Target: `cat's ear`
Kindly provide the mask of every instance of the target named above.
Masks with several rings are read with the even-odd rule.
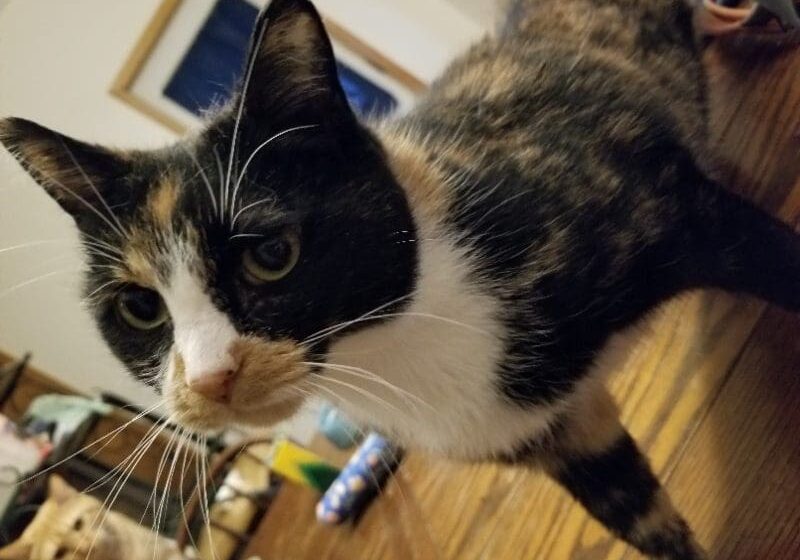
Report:
[[[0,560],[29,560],[32,552],[32,543],[23,541],[17,541],[0,549]]]
[[[52,500],[59,504],[62,504],[79,494],[78,491],[68,484],[64,479],[57,475],[50,475],[48,482],[48,500]]]
[[[262,115],[272,121],[280,120],[287,121],[289,125],[305,124],[312,119],[341,121],[354,118],[339,80],[332,46],[320,16],[312,4],[306,0],[273,0],[259,15],[251,40],[241,95],[248,113],[253,116]]]
[[[0,119],[0,141],[21,164],[26,171],[80,224],[82,218],[100,220],[99,214],[109,219],[107,206],[114,197],[115,184],[120,177],[128,173],[129,163],[123,155],[99,146],[87,144],[56,132],[33,122],[19,118]]]

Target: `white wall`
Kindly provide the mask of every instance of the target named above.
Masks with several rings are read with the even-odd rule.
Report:
[[[161,0],[0,0],[0,116],[22,116],[82,139],[124,147],[150,148],[172,141],[172,134],[106,93],[112,81]],[[131,381],[105,347],[79,300],[79,258],[76,232],[69,218],[29,179],[9,155],[0,152],[0,348],[18,355],[32,350],[36,366],[84,391],[111,390],[141,403],[151,402],[154,397],[149,391]],[[319,0],[320,9],[424,79],[432,79],[445,63],[482,31],[479,25],[443,0]],[[20,249],[3,249],[30,242],[40,244]]]
[[[40,0],[11,0],[0,11],[0,115],[27,117],[74,136],[124,147],[156,146],[171,140],[171,134],[105,93],[160,0],[113,1],[103,0],[52,1]],[[0,248],[38,240],[64,240],[62,244],[48,244],[0,253],[0,347],[17,355],[32,350],[36,366],[86,392],[102,387],[144,403],[154,398],[146,389],[132,381],[106,349],[79,300],[77,237],[70,219],[20,169],[14,160],[4,152],[0,156]],[[9,291],[13,287],[31,278],[58,270],[64,271]]]

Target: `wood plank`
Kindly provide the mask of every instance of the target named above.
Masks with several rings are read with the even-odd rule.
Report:
[[[689,444],[682,460],[670,478],[674,496],[691,514],[698,536],[717,559],[800,559],[800,405],[800,376],[797,371],[800,360],[800,317],[771,309],[764,316],[730,378]]]

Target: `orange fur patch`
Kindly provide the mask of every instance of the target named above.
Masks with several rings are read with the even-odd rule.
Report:
[[[389,164],[393,174],[407,194],[412,211],[424,218],[439,224],[445,216],[451,203],[449,190],[443,175],[429,162],[424,148],[407,135],[387,130],[379,130],[382,142],[387,149]]]
[[[180,190],[179,187],[180,183],[172,177],[167,177],[157,186],[148,197],[147,206],[149,212],[152,217],[153,223],[164,229],[170,229]]]
[[[136,243],[135,240],[140,236],[131,235],[133,241],[128,246],[124,252],[124,258],[125,268],[122,268],[117,271],[117,277],[121,282],[132,283],[145,287],[154,288],[158,282],[157,274],[153,266],[150,256],[151,252],[141,248],[141,244]]]
[[[304,352],[296,343],[284,340],[269,341],[251,337],[243,337],[237,341],[232,351],[241,364],[236,379],[230,404],[222,404],[214,402],[194,392],[188,387],[184,361],[177,352],[173,352],[171,373],[166,392],[172,408],[182,424],[200,430],[220,429],[237,423],[259,427],[265,427],[287,418],[296,412],[303,400],[299,393],[286,388],[295,386],[303,380],[308,373],[308,367],[302,364]]]
[[[576,409],[565,431],[564,446],[570,451],[586,455],[596,455],[602,453],[618,442],[624,433],[624,429],[619,420],[619,410],[613,398],[601,384],[597,382],[597,386],[593,386],[576,402]]]

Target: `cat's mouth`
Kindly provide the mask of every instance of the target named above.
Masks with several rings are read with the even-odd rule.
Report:
[[[236,425],[244,425],[252,427],[267,427],[292,416],[304,402],[306,393],[298,386],[309,374],[309,367],[303,363],[304,351],[298,345],[290,341],[268,341],[244,336],[236,344],[241,363],[228,397],[224,402],[208,398],[191,389],[187,382],[183,362],[178,354],[173,350],[165,387],[165,394],[170,411],[179,423],[190,429],[203,432],[220,430]]]

